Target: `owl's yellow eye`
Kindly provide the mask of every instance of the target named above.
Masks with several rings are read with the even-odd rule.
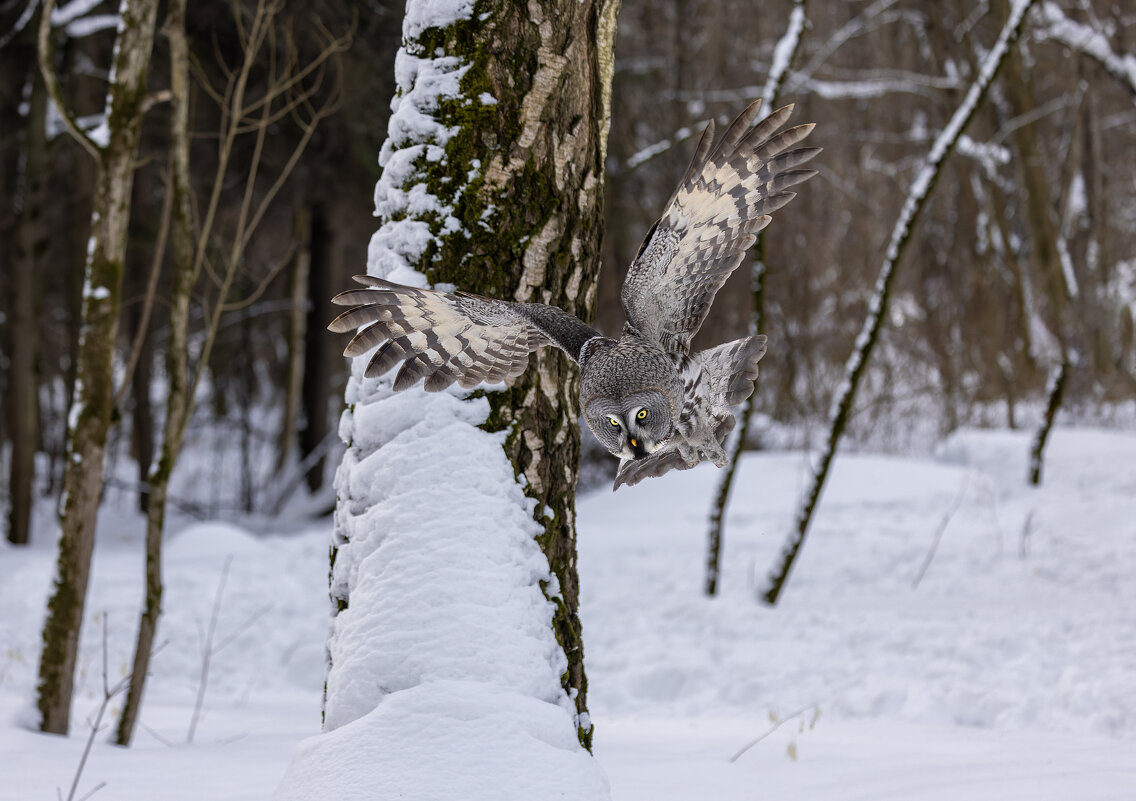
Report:
[[[620,427],[620,423],[619,422],[616,418],[612,417],[613,418],[609,418],[609,421],[613,427],[619,428]]]
[[[637,420],[643,420],[647,418],[648,414],[648,410],[644,408],[639,411],[636,415]]]

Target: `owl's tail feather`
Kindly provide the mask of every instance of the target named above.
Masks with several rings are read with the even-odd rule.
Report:
[[[755,335],[723,344],[703,352],[702,357],[705,371],[713,377],[712,396],[726,406],[736,406],[748,398],[754,392],[754,383],[758,376],[758,363],[767,350],[767,337],[763,335]]]

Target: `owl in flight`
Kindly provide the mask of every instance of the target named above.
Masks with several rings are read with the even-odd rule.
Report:
[[[513,379],[527,369],[530,353],[543,346],[558,346],[579,364],[581,411],[596,439],[621,460],[613,488],[710,460],[720,467],[728,461],[722,444],[735,423],[731,408],[751,396],[767,337],[751,336],[692,353],[690,343],[705,318],[716,294],[770,220],[769,215],[796,196],[788,189],[814,176],[816,171],[796,169],[820,152],[820,148],[794,148],[815,126],[808,123],[776,132],[788,120],[793,106],[782,107],[755,125],[761,100],[750,105],[731,125],[713,150],[713,121],[706,127],[689,168],[629,268],[620,296],[627,320],[620,339],[608,338],[564,310],[543,304],[502,301],[459,292],[452,294],[403,286],[368,276],[354,278],[365,287],[337,294],[332,303],[352,307],[328,325],[335,333],[359,330],[343,353],[357,357],[378,346],[365,371],[365,377],[378,377],[402,362],[392,387],[402,391],[423,379],[426,391],[438,391],[456,382],[466,388]]]

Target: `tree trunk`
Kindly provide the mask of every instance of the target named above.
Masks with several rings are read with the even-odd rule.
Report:
[[[704,589],[705,595],[716,596],[720,577],[722,541],[729,501],[733,482],[742,453],[745,448],[754,409],[754,396],[750,395],[742,405],[738,413],[740,424],[735,435],[727,445],[729,463],[720,475],[710,515],[707,543],[707,557]],[[776,109],[782,84],[799,48],[802,33],[806,25],[805,0],[795,0],[786,28],[775,48],[777,66],[769,75],[763,91],[763,107],[766,113]],[[764,317],[766,266],[765,255],[766,232],[762,231],[757,237],[750,269],[751,286],[750,335],[761,333]]]
[[[172,283],[169,302],[169,333],[166,353],[167,393],[165,426],[158,459],[148,474],[149,497],[146,534],[145,601],[140,619],[128,692],[115,735],[117,745],[130,745],[142,699],[159,618],[163,591],[161,556],[169,479],[178,456],[189,410],[187,360],[187,345],[190,296],[196,279],[190,186],[188,109],[189,105],[189,63],[185,29],[186,0],[170,0],[164,30],[169,42],[171,66],[170,183],[168,190],[173,196],[170,223],[170,242],[172,258]]]
[[[47,161],[46,112],[47,108],[47,91],[41,76],[33,68],[28,75],[31,84],[24,145],[24,164],[17,191],[24,204],[17,222],[15,268],[11,274],[10,362],[8,373],[8,425],[11,439],[9,499],[7,538],[11,543],[24,544],[29,541],[39,417],[36,354],[39,336],[39,318],[36,312],[37,280],[42,273],[47,234],[44,218],[44,184]]]
[[[295,445],[297,433],[297,421],[304,382],[306,335],[307,331],[309,274],[311,262],[310,223],[311,213],[306,204],[297,209],[294,235],[298,244],[289,278],[289,302],[287,337],[287,361],[284,391],[284,415],[278,442],[278,471],[284,469]]]
[[[80,338],[75,391],[69,417],[69,456],[65,469],[61,517],[61,535],[55,585],[48,606],[39,671],[38,702],[43,732],[67,733],[75,666],[86,595],[111,414],[112,368],[117,334],[127,227],[138,137],[146,92],[146,76],[152,46],[157,7],[157,0],[125,0],[108,103],[109,140],[100,152],[92,224],[91,245],[85,271],[83,321],[85,326]]]
[[[323,205],[317,204],[310,209],[309,228],[306,239],[310,259],[307,290],[309,298],[317,299],[306,310],[306,331],[302,382],[303,424],[299,431],[300,455],[303,460],[320,447],[328,433],[328,408],[331,371],[327,356],[326,301],[335,291],[329,284],[329,276],[339,274],[332,235],[329,231]],[[324,459],[319,457],[306,473],[306,480],[310,492],[316,493],[323,485]]]
[[[148,474],[151,468],[154,454],[154,427],[153,408],[150,397],[152,374],[152,357],[153,343],[148,331],[140,341],[140,352],[130,383],[134,405],[131,416],[132,447],[137,461],[140,486],[138,499],[140,513],[147,514],[149,505]],[[139,306],[135,306],[128,314],[132,340],[140,327],[149,325]]]
[[[428,11],[408,9],[401,60],[434,60],[417,75],[461,69],[460,93],[431,96],[432,83],[402,78],[402,101],[436,121],[441,154],[408,159],[423,137],[409,137],[396,109],[382,157],[388,161],[376,195],[384,222],[371,246],[370,271],[404,280],[406,266],[419,271],[432,284],[448,284],[485,296],[554,304],[589,320],[594,311],[602,221],[602,187],[609,115],[616,3],[599,0],[545,0],[524,5],[498,1],[479,8],[476,17],[429,26],[413,23]],[[511,471],[532,503],[521,514],[532,517],[535,543],[521,535],[526,547],[539,546],[548,562],[549,577],[538,585],[551,605],[551,633],[564,656],[556,696],[573,710],[577,739],[590,748],[576,565],[575,500],[579,452],[578,370],[558,350],[546,349],[532,356],[529,368],[509,389],[472,392],[473,409],[489,404],[481,429],[498,435]],[[381,404],[405,403],[405,396],[389,396],[389,379],[364,384],[357,368],[348,388],[350,407],[340,427],[352,439],[338,478],[339,497],[331,590],[336,616],[329,654],[325,726],[332,729],[389,705],[378,705],[388,690],[352,673],[360,669],[350,649],[371,631],[382,632],[384,610],[355,606],[375,597],[357,571],[344,567],[362,559],[374,542],[367,516],[380,497],[389,508],[400,490],[378,487],[367,497],[352,479],[353,466],[362,460],[404,471],[431,454],[413,455],[385,442],[386,434],[365,429],[365,421],[383,417]],[[501,499],[511,489],[476,487],[478,472],[493,469],[472,461],[453,477],[460,497]],[[423,185],[443,214],[403,206],[409,185]],[[447,409],[457,429],[472,423],[457,418],[444,396],[421,396],[422,411]],[[422,509],[419,521],[408,520],[402,528],[436,530],[432,510]],[[428,230],[429,240],[398,234],[408,222]],[[413,547],[417,538],[393,531],[398,547]],[[503,657],[501,671],[534,670]],[[422,581],[436,581],[431,570]]]

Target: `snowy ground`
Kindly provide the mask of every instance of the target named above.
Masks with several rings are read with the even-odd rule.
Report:
[[[1044,489],[1024,488],[1026,435],[1002,432],[962,432],[943,445],[936,460],[842,456],[781,606],[772,610],[753,601],[753,587],[780,547],[804,481],[804,458],[798,453],[756,453],[744,461],[725,536],[722,595],[711,601],[701,596],[706,512],[716,473],[704,468],[580,499],[580,565],[591,713],[596,724],[596,752],[617,801],[711,799],[1136,799],[1136,435],[1060,429],[1052,440]],[[165,616],[136,746],[126,751],[97,740],[75,797],[106,781],[97,799],[261,799],[270,797],[299,741],[318,731],[325,628],[328,526],[284,535],[260,536],[214,522],[186,528],[169,538]],[[141,589],[140,520],[114,508],[103,511],[70,739],[27,731],[41,621],[55,553],[46,539],[27,549],[0,548],[0,799],[52,799],[67,792],[102,693],[100,616],[108,619],[111,682],[127,670]],[[191,746],[185,742],[201,675],[201,647],[226,559],[234,554],[222,597],[203,715]],[[950,515],[937,551],[917,589],[913,585],[943,520]],[[732,764],[728,758],[779,723],[784,723]]]

